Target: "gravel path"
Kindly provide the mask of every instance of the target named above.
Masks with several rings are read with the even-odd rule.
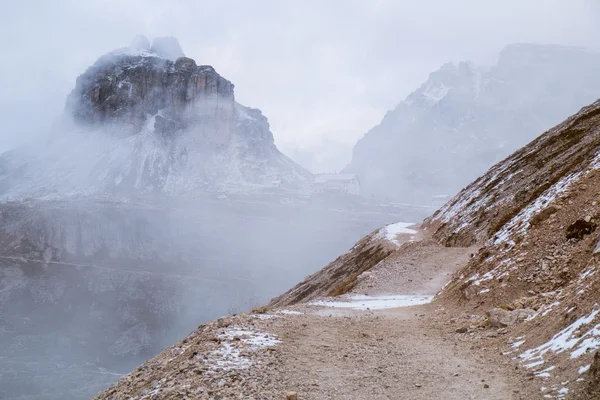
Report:
[[[97,398],[104,399],[293,399],[305,400],[342,399],[363,400],[386,399],[427,400],[502,399],[527,400],[541,398],[539,390],[508,358],[499,355],[502,333],[493,332],[498,339],[491,339],[481,332],[457,333],[457,324],[466,323],[470,315],[457,316],[437,302],[409,307],[374,309],[386,303],[379,302],[379,306],[358,309],[309,304],[299,304],[286,309],[272,309],[266,314],[241,314],[202,326],[196,332],[123,378],[117,385]],[[409,243],[358,280],[354,295],[411,294],[434,295],[454,271],[467,261],[473,249],[449,249],[427,241]]]
[[[389,310],[335,313],[331,317],[311,315],[288,316],[271,328],[279,333],[282,343],[277,350],[281,365],[277,367],[280,391],[297,391],[299,399],[527,399],[537,398],[532,394],[528,396],[521,392],[519,376],[514,376],[506,366],[491,363],[480,356],[479,352],[470,350],[471,344],[454,341],[455,334],[440,329],[439,323],[428,316],[436,312],[432,306],[417,306],[406,308]]]

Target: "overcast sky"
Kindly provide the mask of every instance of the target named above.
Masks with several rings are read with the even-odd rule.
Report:
[[[0,46],[3,56],[0,65],[0,116],[2,123],[0,151],[42,134],[54,117],[61,113],[65,98],[79,75],[104,52],[127,45],[135,34],[140,33],[150,37],[172,35],[178,38],[186,54],[201,64],[212,64],[218,72],[236,85],[236,98],[242,104],[261,109],[268,118],[278,146],[286,153],[314,170],[338,170],[349,161],[351,147],[367,130],[379,122],[387,110],[392,108],[425,80],[430,72],[448,61],[471,60],[481,64],[492,64],[501,47],[512,42],[552,43],[594,47],[600,34],[600,6],[596,0],[508,0],[498,1],[464,0],[288,0],[233,1],[167,0],[23,0],[3,3],[0,17]]]

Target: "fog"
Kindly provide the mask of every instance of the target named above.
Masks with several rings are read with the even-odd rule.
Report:
[[[472,60],[482,64],[492,64],[499,51],[507,44],[517,42],[550,43],[594,47],[599,33],[600,6],[593,0],[553,0],[482,2],[474,0],[440,1],[270,1],[179,1],[174,4],[160,1],[89,1],[59,0],[52,2],[38,1],[4,3],[0,23],[2,33],[0,41],[5,61],[0,67],[0,113],[3,123],[1,146],[5,148],[37,135],[62,110],[62,101],[74,85],[74,79],[101,54],[129,43],[130,38],[139,33],[151,36],[177,36],[188,55],[201,64],[209,64],[235,84],[238,102],[261,109],[270,120],[277,143],[286,154],[295,155],[313,172],[341,170],[349,161],[352,146],[369,129],[379,123],[384,114],[424,81],[429,73],[448,61]]]
[[[315,190],[312,173],[340,171],[349,164],[354,144],[446,61],[467,60],[493,65],[501,48],[516,41],[592,46],[599,32],[600,9],[593,0],[484,3],[479,1],[225,1],[221,2],[91,1],[57,0],[5,4],[0,19],[0,38],[5,62],[0,64],[0,230],[0,399],[86,399],[208,320],[258,307],[341,255],[372,230],[393,222],[418,222],[436,209],[428,190],[417,206],[349,193],[346,187],[327,192]],[[177,37],[188,59],[163,54],[138,39],[135,46],[128,45],[136,34]]]

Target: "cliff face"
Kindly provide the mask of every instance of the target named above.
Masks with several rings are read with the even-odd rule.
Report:
[[[148,49],[138,48],[128,48],[115,51],[103,56],[91,67],[77,79],[76,86],[67,99],[67,112],[71,113],[77,122],[85,124],[111,125],[120,135],[136,134],[141,131],[148,120],[148,116],[155,116],[153,127],[155,132],[162,135],[171,135],[188,130],[193,134],[207,141],[227,145],[230,140],[235,106],[233,84],[222,77],[210,66],[197,66],[193,59],[181,57],[174,61],[164,58]]]
[[[449,63],[432,73],[426,82],[386,115],[380,124],[369,131],[354,147],[352,163],[346,168],[357,173],[361,181],[361,187],[365,194],[407,201],[429,202],[434,195],[452,195],[493,165],[549,128],[600,96],[600,80],[595,72],[600,66],[600,54],[581,49],[557,46],[519,44],[508,46],[501,51],[497,64],[491,67],[481,67],[469,62]]]
[[[222,77],[210,66],[198,66],[195,61],[184,56],[175,38],[159,39],[150,47],[146,39],[138,37],[130,47],[116,50],[103,56],[77,79],[76,86],[68,97],[63,121],[54,130],[50,142],[6,153],[0,157],[0,189],[4,198],[13,199],[32,197],[96,196],[101,195],[130,197],[146,193],[173,194],[196,194],[210,192],[254,192],[266,189],[302,191],[310,180],[311,174],[297,165],[276,148],[267,120],[259,110],[247,108],[235,102],[233,84]]]

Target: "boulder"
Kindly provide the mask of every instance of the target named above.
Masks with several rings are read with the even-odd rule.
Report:
[[[527,308],[514,310],[511,311],[499,308],[493,308],[487,312],[487,316],[489,321],[490,326],[502,328],[508,326],[514,325],[518,323],[523,321],[535,313],[532,309]]]
[[[476,285],[471,284],[465,288],[463,292],[463,296],[468,300],[472,299],[474,297],[478,294],[478,289]]]
[[[531,218],[531,225],[536,225],[546,220],[552,215],[558,211],[558,208],[554,206],[549,206]]]

